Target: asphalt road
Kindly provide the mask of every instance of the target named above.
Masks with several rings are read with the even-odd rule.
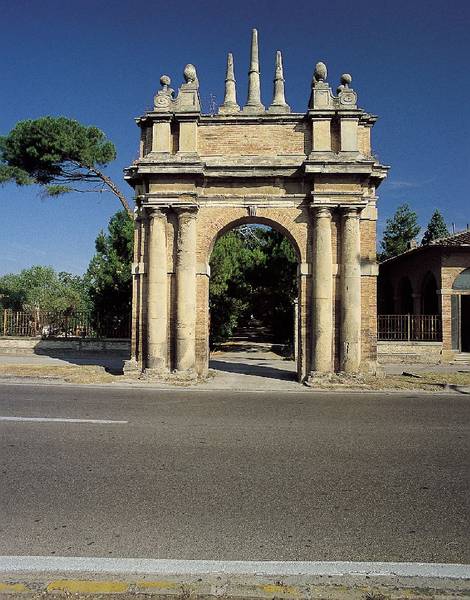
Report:
[[[132,390],[57,386],[0,385],[0,554],[11,555],[95,556],[248,560],[311,560],[408,561],[470,563],[468,486],[470,469],[470,400],[469,396],[404,394],[252,393]],[[122,423],[98,423],[1,420],[1,417],[42,417],[126,421]]]

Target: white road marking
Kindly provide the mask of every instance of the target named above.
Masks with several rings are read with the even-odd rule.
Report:
[[[0,421],[7,421],[30,422],[49,422],[72,423],[81,423],[104,424],[128,424],[128,421],[109,420],[91,419],[58,418],[34,417],[24,417],[4,416],[0,416]]]
[[[25,572],[42,573],[65,572],[82,572],[114,574],[118,573],[172,575],[208,575],[213,574],[275,576],[289,576],[293,575],[304,576],[381,576],[416,577],[458,579],[470,579],[470,565],[461,564],[394,562],[362,562],[340,561],[336,562],[310,561],[236,561],[189,560],[118,558],[35,556],[0,556],[0,573]]]

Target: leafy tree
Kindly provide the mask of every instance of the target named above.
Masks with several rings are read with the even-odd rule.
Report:
[[[292,338],[293,330],[293,303],[297,293],[297,259],[293,248],[289,241],[279,232],[258,227],[248,227],[244,226],[220,237],[215,244],[211,259],[210,301],[211,317],[211,343],[227,340],[231,336],[238,325],[248,325],[252,317],[274,333],[276,341],[285,342]]]
[[[429,244],[432,241],[450,235],[443,217],[440,211],[436,209],[433,214],[428,224],[422,240],[422,244],[425,245]]]
[[[247,299],[248,292],[244,276],[244,268],[252,260],[251,249],[245,244],[244,237],[237,231],[230,231],[216,241],[210,260],[211,276],[209,285],[210,297],[211,332],[211,342],[224,341],[231,336],[248,304]]]
[[[267,230],[259,229],[260,242],[264,260],[258,262],[255,268],[251,267],[248,271],[246,277],[251,286],[252,292],[253,315],[273,332],[275,341],[280,342],[291,341],[293,336],[294,310],[294,301],[297,296],[297,257],[290,241],[282,234],[275,230]]]
[[[95,127],[87,127],[74,120],[63,117],[46,116],[38,119],[18,122],[8,135],[0,138],[0,183],[12,181],[18,185],[39,184],[47,195],[54,196],[73,191],[84,192],[111,191],[120,201],[125,211],[130,215],[131,209],[125,197],[115,184],[100,168],[117,158],[114,144],[108,140],[103,132]]]
[[[95,314],[125,317],[129,315],[131,309],[132,287],[131,267],[133,252],[133,222],[129,217],[126,211],[122,210],[111,217],[108,227],[108,233],[101,231],[95,242],[96,253],[89,265],[86,277]]]
[[[416,237],[419,232],[420,228],[417,221],[417,215],[406,203],[398,207],[392,218],[387,219],[382,241],[381,243],[383,251],[379,256],[379,260],[384,260],[400,254],[407,250],[411,241]]]
[[[64,272],[56,273],[52,267],[44,266],[34,266],[28,269],[23,270],[18,274],[10,274],[0,277],[0,301],[2,308],[32,312],[44,311],[59,312],[72,312],[90,309],[90,301],[83,278]]]

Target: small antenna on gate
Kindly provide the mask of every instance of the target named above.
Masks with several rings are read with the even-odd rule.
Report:
[[[209,112],[212,116],[213,115],[216,113],[217,107],[216,96],[211,92],[209,96]]]

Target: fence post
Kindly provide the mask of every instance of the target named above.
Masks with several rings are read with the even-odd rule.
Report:
[[[7,309],[4,309],[3,314],[3,336],[6,337],[7,321]]]
[[[407,316],[407,340],[410,341],[411,339],[411,314],[408,313]]]

